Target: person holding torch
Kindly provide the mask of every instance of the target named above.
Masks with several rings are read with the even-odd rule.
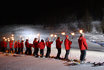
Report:
[[[78,40],[79,46],[81,52],[80,59],[80,63],[84,63],[84,62],[86,55],[86,51],[88,48],[87,44],[86,39],[84,36],[84,32],[83,34],[82,32]]]
[[[51,45],[53,42],[54,41],[49,41],[49,37],[47,41],[46,40],[47,52],[45,57],[47,58],[50,57],[51,49]]]
[[[61,49],[61,43],[62,45],[63,41],[64,40],[60,41],[60,37],[57,37],[56,44],[56,48],[58,52],[56,58],[56,59],[60,59]]]
[[[69,36],[67,35],[66,34],[66,38],[64,42],[66,53],[64,59],[67,60],[68,60],[68,57],[71,46],[72,42],[69,40]]]

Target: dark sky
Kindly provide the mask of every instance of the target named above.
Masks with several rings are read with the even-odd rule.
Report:
[[[77,16],[77,19],[81,19],[85,14],[87,10],[91,16],[92,16],[94,20],[99,20],[99,19],[101,20],[103,15],[103,11],[104,5],[103,7],[103,2],[91,0],[85,0],[87,1],[83,0],[82,1],[80,0],[69,0],[68,2],[62,1],[57,2],[53,1],[48,2],[46,1],[33,2],[31,5],[30,3],[28,4],[29,3],[24,4],[26,3],[22,4],[24,3],[13,5],[4,5],[2,6],[1,21],[0,20],[1,25],[14,24],[50,24],[48,23],[53,24],[54,22],[54,24],[63,22],[65,18],[66,19],[68,18],[66,17],[70,17],[74,15],[75,16]]]

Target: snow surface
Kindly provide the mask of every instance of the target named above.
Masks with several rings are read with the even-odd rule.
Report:
[[[0,70],[84,70],[82,69],[86,70],[90,69],[88,70],[103,70],[104,68],[104,66],[92,67],[94,66],[88,65],[80,65],[72,66],[68,65],[71,63],[69,62],[68,62],[52,58],[36,58],[33,56],[26,55],[22,55],[17,57],[15,57],[10,54],[9,56],[5,56],[4,54],[0,54]],[[87,51],[86,61],[94,62],[98,63],[96,62],[104,62],[104,56],[103,52],[91,51]],[[69,57],[71,59],[77,59],[75,58],[79,59],[80,55],[80,51],[79,50],[71,49]],[[52,56],[56,56],[56,49],[52,49],[51,57]],[[66,50],[62,50],[61,58],[62,57],[64,57],[65,51]]]

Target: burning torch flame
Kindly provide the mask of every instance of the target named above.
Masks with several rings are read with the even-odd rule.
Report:
[[[53,37],[55,35],[51,34],[50,36]]]
[[[8,43],[10,41],[9,37],[8,39],[7,37]]]
[[[4,40],[7,41],[7,39]]]
[[[38,33],[37,35],[39,38],[40,34],[40,33]]]
[[[83,33],[83,30],[79,30],[79,33]]]
[[[71,33],[72,36],[76,35],[74,34],[76,33]]]
[[[65,32],[60,33],[63,35],[65,35]]]
[[[54,37],[57,37],[57,35],[54,35]]]
[[[3,39],[6,39],[4,36]]]
[[[12,36],[13,38],[14,34],[12,34]]]

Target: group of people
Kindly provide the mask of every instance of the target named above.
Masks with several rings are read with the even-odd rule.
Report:
[[[44,57],[44,51],[45,45],[47,47],[47,51],[45,56],[46,58],[50,57],[51,50],[51,46],[53,42],[54,41],[49,41],[49,37],[48,40],[46,42],[42,39],[40,42],[38,39],[39,38],[35,38],[33,42],[33,44],[29,43],[29,41],[27,38],[24,44],[24,42],[22,39],[21,43],[19,40],[14,42],[14,45],[15,53],[18,54],[22,53],[23,55],[23,50],[24,46],[25,43],[26,50],[25,49],[25,54],[27,54],[31,55],[32,53],[32,46],[34,48],[33,55],[36,57],[41,56],[39,57]],[[78,40],[79,46],[81,53],[80,60],[82,63],[85,59],[86,53],[86,51],[88,48],[86,41],[86,38],[85,38],[83,33],[82,33],[79,38]],[[66,51],[64,59],[67,60],[68,60],[68,56],[71,48],[72,41],[69,40],[69,36],[67,34],[66,37],[64,41],[65,49]],[[61,46],[63,42],[63,39],[61,42],[60,37],[57,37],[56,41],[56,45],[57,53],[56,59],[60,59],[61,57],[60,58],[61,50]],[[7,49],[7,43],[4,39],[0,44],[1,44],[0,47],[1,51],[5,52]],[[13,42],[12,39],[9,43],[9,52],[13,52]],[[38,53],[40,49],[40,56]]]

